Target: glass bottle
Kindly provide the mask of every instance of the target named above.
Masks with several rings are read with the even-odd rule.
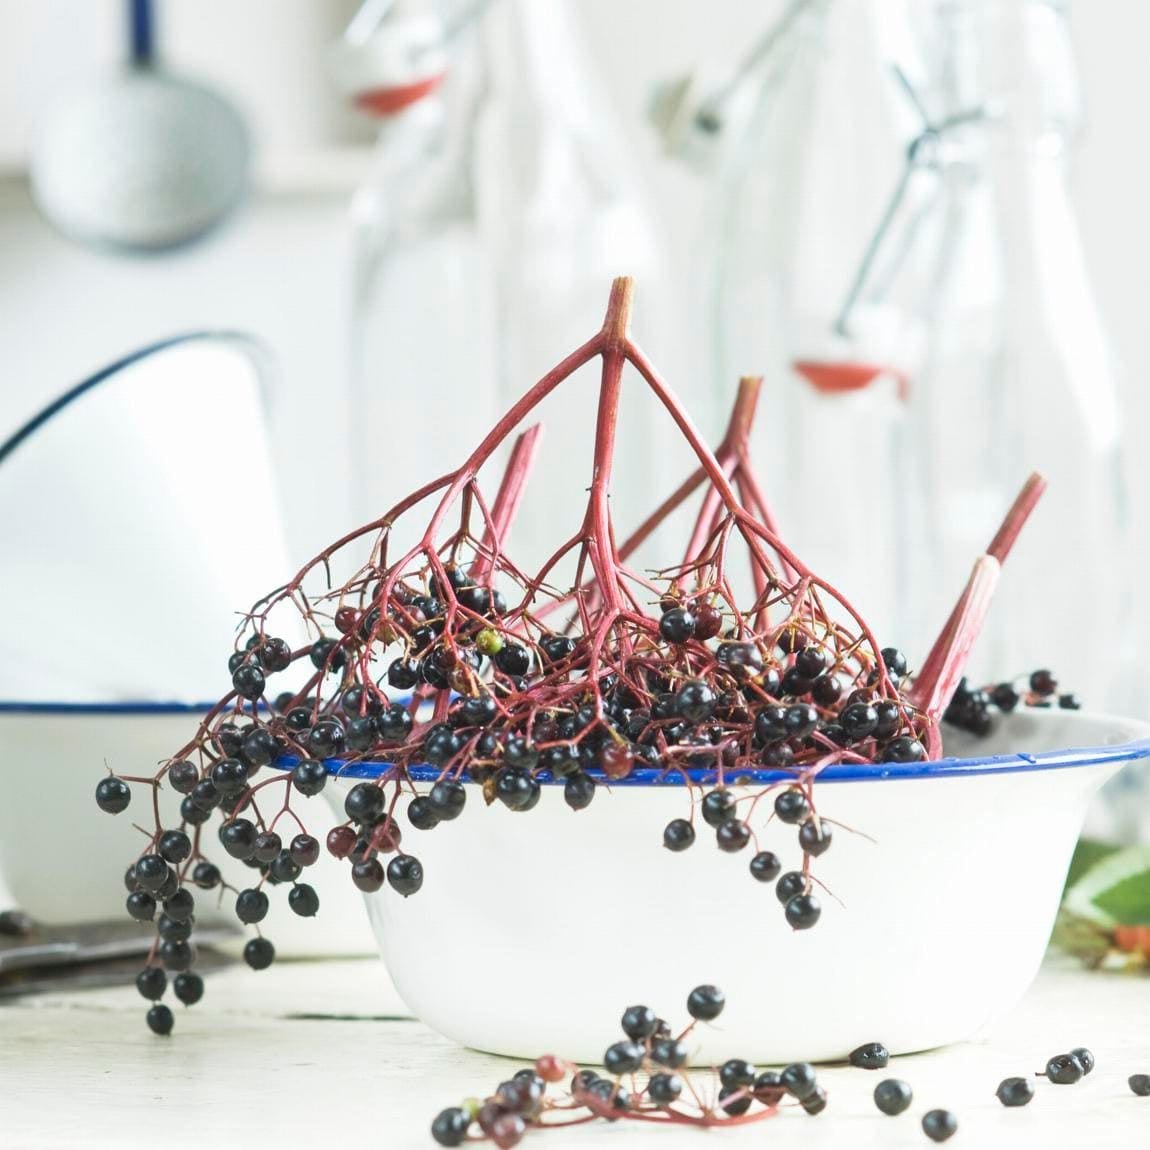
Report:
[[[655,245],[617,133],[596,95],[564,0],[493,0],[451,12],[426,4],[420,18],[440,19],[444,74],[441,84],[407,78],[420,97],[382,121],[377,171],[356,197],[355,409],[364,470],[357,491],[362,514],[376,512],[417,484],[459,464],[491,425],[536,379],[598,330],[612,276],[627,272],[654,286]],[[553,395],[539,410],[545,426],[540,460],[516,524],[514,554],[521,564],[542,560],[558,543],[551,528],[554,498],[587,486],[594,410],[587,390],[572,386]],[[654,489],[642,446],[631,452],[619,480],[622,503],[644,511]],[[396,8],[378,25],[377,37],[395,36]]]
[[[1079,110],[1064,9],[1049,0],[893,0],[887,4],[799,0],[745,84],[753,89],[745,116],[724,121],[703,107],[728,136],[714,184],[714,361],[718,378],[757,369],[769,377],[756,443],[784,530],[803,556],[850,595],[889,640],[921,658],[1005,509],[1031,469],[1044,471],[1051,486],[1006,567],[990,619],[971,666],[975,676],[1009,677],[1049,663],[1067,686],[1111,709],[1130,704],[1118,688],[1132,684],[1119,650],[1128,635],[1119,404],[1113,365],[1091,289],[1069,197],[1067,163]]]

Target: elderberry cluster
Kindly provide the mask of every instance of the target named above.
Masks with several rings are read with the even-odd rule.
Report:
[[[795,1063],[780,1072],[761,1071],[744,1059],[734,1058],[709,1071],[714,1081],[700,1090],[685,1079],[689,1068],[689,1038],[697,1023],[717,1020],[725,1005],[725,996],[716,986],[700,985],[689,994],[686,1007],[693,1021],[678,1034],[647,1005],[629,1006],[621,1016],[622,1040],[609,1045],[603,1056],[603,1074],[576,1066],[548,1053],[504,1082],[486,1099],[470,1099],[440,1112],[431,1125],[431,1135],[440,1146],[457,1147],[471,1141],[490,1141],[501,1150],[516,1146],[530,1130],[583,1122],[589,1116],[614,1121],[636,1118],[668,1125],[709,1126],[736,1125],[771,1116],[788,1096],[812,1116],[824,1111],[828,1098],[809,1063]],[[571,1075],[566,1091],[547,1091]]]
[[[1079,710],[1082,704],[1074,693],[1058,693],[1058,681],[1049,670],[1039,669],[1027,676],[1021,690],[1017,680],[1000,682],[980,689],[971,687],[965,678],[962,679],[944,714],[944,722],[978,736],[985,736],[993,729],[995,714],[1010,714],[1020,705],[1033,708],[1048,709],[1055,705],[1063,710]]]

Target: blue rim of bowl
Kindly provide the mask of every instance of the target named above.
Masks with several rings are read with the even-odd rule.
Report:
[[[1034,753],[1015,753],[975,758],[949,758],[919,763],[839,764],[825,768],[818,776],[819,782],[861,782],[881,780],[959,777],[1088,767],[1150,759],[1150,736],[1117,744],[1068,748]],[[61,715],[186,715],[206,713],[213,704],[177,702],[33,702],[0,700],[0,714]],[[640,767],[624,780],[609,780],[597,768],[586,772],[597,781],[613,787],[683,786],[683,772],[667,772],[660,768]],[[350,779],[376,779],[393,765],[382,761],[347,762],[333,758],[324,761],[330,775]],[[794,772],[771,769],[745,769],[727,774],[727,782],[763,785],[794,779]],[[410,766],[407,774],[414,782],[433,783],[441,776],[441,769],[427,763]],[[1117,727],[1144,726],[1136,720],[1090,712],[1080,712],[1082,719],[1110,721]],[[688,768],[685,773],[693,784],[705,784],[716,779],[714,768]],[[279,770],[291,770],[299,761],[299,756],[284,756],[272,765]],[[564,781],[541,771],[537,777],[543,784],[560,784]],[[1026,715],[1040,722],[1047,718],[1047,712],[1033,712]],[[1050,712],[1051,716],[1067,719],[1067,712]],[[471,781],[465,771],[463,781]]]
[[[269,358],[268,350],[259,340],[243,332],[227,329],[188,332],[166,338],[136,350],[107,365],[57,397],[35,414],[0,444],[0,464],[43,426],[78,399],[104,382],[114,379],[125,369],[154,355],[180,345],[204,342],[217,342],[243,346],[256,364],[261,390],[266,393],[266,364]]]

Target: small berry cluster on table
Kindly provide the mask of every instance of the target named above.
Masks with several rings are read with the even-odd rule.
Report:
[[[607,1047],[602,1062],[604,1073],[582,1068],[551,1053],[539,1057],[532,1066],[518,1070],[485,1098],[472,1097],[439,1112],[431,1124],[431,1137],[444,1148],[485,1141],[505,1150],[518,1145],[528,1133],[596,1122],[630,1121],[677,1127],[727,1128],[765,1120],[789,1109],[816,1116],[828,1109],[828,1093],[818,1082],[815,1068],[804,1062],[791,1064],[779,1071],[760,1069],[744,1059],[731,1058],[718,1067],[696,1069],[690,1065],[690,1040],[697,1026],[717,1020],[726,1005],[724,993],[713,985],[699,985],[689,994],[686,1007],[693,1021],[678,1034],[646,1004],[627,1007],[620,1020],[624,1038]],[[1092,1051],[1079,1046],[1068,1053],[1052,1057],[1037,1077],[1062,1086],[1077,1083],[1096,1068]],[[874,1106],[883,1116],[898,1117],[914,1105],[913,1087],[900,1078],[883,1078],[873,1089]],[[928,1140],[944,1142],[958,1131],[958,1118],[949,1109],[933,1108],[921,1113],[920,1126]],[[1005,1108],[1028,1106],[1036,1096],[1035,1080],[1028,1077],[1006,1077],[994,1093]],[[847,1055],[849,1065],[869,1071],[885,1070],[891,1058],[884,1044],[871,1041]],[[1150,1096],[1150,1075],[1136,1074],[1127,1080],[1135,1095]]]
[[[1038,475],[1026,483],[915,673],[901,650],[881,644],[855,607],[786,546],[750,461],[748,442],[760,381],[742,381],[728,430],[713,453],[629,333],[630,283],[614,285],[603,329],[533,386],[458,468],[414,491],[379,519],[339,539],[244,615],[228,666],[232,685],[187,741],[153,775],[105,777],[97,788],[97,803],[112,814],[128,808],[134,783],[149,793],[153,826],[126,874],[128,914],[156,925],[156,941],[139,989],[153,1002],[147,1021],[158,1034],[171,1031],[164,971],[176,974],[172,992],[186,1005],[201,997],[193,938],[197,898],[231,899],[239,922],[256,930],[243,956],[257,970],[274,961],[274,945],[259,932],[277,887],[285,888],[291,911],[308,918],[320,911],[319,894],[304,878],[322,850],[296,808],[328,787],[329,774],[361,761],[377,768],[345,795],[344,819],[326,832],[325,845],[362,892],[419,893],[426,875],[409,839],[448,825],[477,800],[527,815],[547,784],[557,785],[571,810],[584,811],[602,791],[637,777],[683,783],[684,814],[663,828],[663,845],[674,852],[693,845],[701,820],[723,852],[749,850],[752,879],[774,884],[786,923],[798,931],[813,927],[822,913],[814,864],[831,846],[835,823],[818,808],[819,774],[833,765],[910,764],[940,757],[942,716],[950,711],[970,646],[982,625],[1001,566],[1045,487]],[[598,357],[602,368],[589,493],[580,517],[539,570],[526,573],[505,546],[536,455],[539,427],[512,436],[534,407],[583,365]],[[627,363],[670,415],[695,456],[697,469],[621,542],[609,500],[621,377]],[[661,525],[697,493],[701,497],[690,535],[671,568],[641,569],[633,559]],[[756,812],[796,827],[797,849],[791,870],[755,839]],[[212,857],[207,825],[216,820],[219,848],[252,869],[248,885],[229,883]],[[510,451],[493,499],[485,496],[479,473],[505,442]],[[394,528],[430,505],[415,545],[397,545]],[[179,826],[161,818],[160,791],[180,795]],[[284,617],[310,633],[294,648],[276,630]],[[982,696],[961,713],[983,716]]]

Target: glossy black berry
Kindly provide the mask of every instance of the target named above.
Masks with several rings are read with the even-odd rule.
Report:
[[[829,849],[832,843],[832,829],[827,823],[810,818],[800,826],[798,838],[801,849],[814,857],[819,857]]]
[[[381,889],[385,881],[385,870],[377,858],[369,858],[355,862],[352,868],[352,881],[357,888],[366,893],[373,893]]]
[[[924,745],[917,739],[906,735],[897,737],[889,742],[883,750],[882,757],[884,762],[907,763],[924,761],[926,757],[926,751]]]
[[[814,681],[811,688],[811,696],[815,703],[825,707],[833,706],[841,697],[843,689],[842,681],[836,675],[824,674]]]
[[[694,636],[696,624],[695,615],[685,607],[673,607],[663,613],[660,619],[659,626],[660,635],[665,641],[676,644],[685,643]]]
[[[389,684],[398,690],[409,690],[415,687],[419,681],[419,661],[408,657],[398,657],[389,665],[387,676]]]
[[[596,783],[589,775],[580,771],[568,777],[564,785],[564,800],[570,808],[577,811],[585,809],[593,801],[596,790]]]
[[[1142,1096],[1150,1096],[1150,1075],[1140,1073],[1132,1075],[1128,1079],[1128,1086],[1135,1095]]]
[[[684,1042],[670,1037],[654,1038],[650,1048],[650,1057],[655,1064],[675,1069],[685,1065],[689,1056],[688,1048]]]
[[[719,1106],[724,1112],[733,1117],[740,1116],[749,1110],[753,1100],[751,1093],[743,1088],[721,1088],[718,1097]]]
[[[776,797],[774,803],[775,814],[783,822],[789,824],[798,824],[804,821],[810,813],[810,806],[803,792],[795,788],[790,788],[779,793]]]
[[[1093,1054],[1088,1048],[1081,1047],[1071,1049],[1070,1054],[1076,1058],[1082,1066],[1084,1075],[1089,1075],[1095,1067],[1095,1059]]]
[[[140,857],[134,865],[136,883],[147,892],[158,892],[166,882],[169,872],[169,867],[163,858],[156,854],[151,854]]]
[[[847,705],[839,714],[839,724],[850,741],[857,742],[866,738],[873,734],[878,724],[878,713],[873,706],[865,702],[858,702]]]
[[[789,738],[802,739],[808,737],[816,728],[818,721],[818,713],[815,707],[810,704],[801,703],[788,706],[785,713],[785,724]]]
[[[725,1005],[725,996],[719,988],[709,984],[703,984],[692,990],[687,998],[687,1010],[692,1018],[702,1021],[712,1021],[721,1014]]]
[[[1063,1054],[1051,1058],[1046,1065],[1045,1074],[1049,1081],[1056,1084],[1074,1084],[1081,1080],[1085,1072],[1082,1064],[1074,1054]]]
[[[182,831],[173,830],[163,832],[157,844],[157,853],[169,863],[178,864],[186,860],[191,854],[192,844],[188,835]]]
[[[439,824],[439,818],[429,799],[423,795],[412,800],[407,809],[407,818],[415,828],[421,830],[432,830]]]
[[[279,852],[271,862],[268,868],[268,875],[270,880],[277,883],[293,882],[300,874],[302,870],[301,864],[296,861],[289,850],[284,849]]]
[[[733,819],[720,825],[716,830],[716,843],[720,850],[729,853],[734,853],[740,851],[746,847],[750,841],[751,835],[751,827],[745,822]]]
[[[513,677],[518,677],[527,674],[531,667],[531,654],[526,648],[515,642],[505,642],[503,646],[495,655],[493,661],[497,669],[504,674]]]
[[[527,811],[538,801],[540,786],[526,769],[511,767],[504,767],[499,771],[496,781],[496,794],[499,800],[510,809],[516,811]]]
[[[188,799],[198,807],[207,811],[213,810],[219,805],[221,796],[214,783],[209,779],[203,779],[197,782],[189,794]]]
[[[191,944],[188,940],[180,938],[166,938],[161,940],[157,950],[158,957],[167,970],[175,972],[187,971],[193,963],[195,958],[195,952]]]
[[[442,779],[435,783],[428,795],[428,802],[438,820],[449,821],[458,817],[463,811],[467,798],[465,786],[455,779]]]
[[[746,1060],[737,1058],[728,1060],[722,1064],[719,1070],[720,1083],[726,1088],[731,1089],[752,1085],[758,1073],[756,1068]]]
[[[575,640],[568,636],[548,635],[541,638],[539,645],[541,650],[547,661],[553,664],[568,659],[575,651]]]
[[[385,797],[380,787],[371,783],[357,783],[347,794],[344,804],[344,809],[348,818],[358,823],[373,823],[383,812],[385,804]]]
[[[1032,673],[1029,679],[1029,684],[1032,691],[1039,696],[1046,697],[1053,695],[1057,689],[1057,681],[1050,670],[1042,669]]]
[[[190,939],[194,922],[194,916],[190,916],[186,919],[176,919],[163,912],[157,920],[156,929],[157,935],[162,939],[169,939],[179,941],[186,941]]]
[[[652,1075],[648,1082],[647,1089],[647,1096],[650,1101],[657,1106],[669,1106],[678,1100],[682,1092],[683,1084],[678,1075],[660,1072]]]
[[[164,901],[163,905],[165,914],[170,918],[178,922],[187,922],[192,918],[195,908],[195,902],[193,894],[185,888],[180,888]]]
[[[801,1100],[801,1106],[808,1115],[814,1116],[822,1112],[827,1107],[827,1095],[825,1089],[820,1086],[816,1085],[815,1089],[805,1098]]]
[[[568,743],[561,743],[547,749],[540,758],[540,766],[549,772],[555,778],[565,778],[579,769],[580,765],[580,756],[578,747]]]
[[[156,966],[147,966],[136,975],[136,986],[140,994],[146,999],[154,1001],[162,997],[167,987],[167,977],[163,968]]]
[[[457,1106],[440,1111],[431,1125],[431,1134],[436,1143],[444,1147],[458,1147],[464,1143],[471,1120],[469,1113]]]
[[[609,1074],[616,1076],[638,1070],[641,1066],[644,1052],[643,1048],[635,1042],[627,1040],[615,1043],[606,1050],[603,1057],[603,1065]]]
[[[115,776],[109,776],[100,780],[96,787],[95,796],[97,804],[102,811],[112,814],[119,814],[129,806],[131,799],[131,791],[127,783]]]
[[[715,828],[736,817],[736,801],[734,795],[727,789],[716,789],[707,793],[703,798],[701,806],[702,817],[707,824]]]
[[[817,897],[812,894],[798,894],[787,902],[784,909],[786,921],[796,931],[810,929],[816,925],[821,915],[821,905]]]
[[[275,947],[268,939],[257,937],[248,941],[243,950],[244,961],[254,970],[264,970],[271,965],[275,957]]]
[[[881,656],[888,674],[897,684],[908,674],[908,662],[902,651],[893,647],[882,648]]]
[[[291,777],[293,787],[302,794],[310,797],[318,794],[323,790],[327,780],[327,769],[321,761],[314,759],[303,759],[293,768]]]
[[[345,749],[347,738],[346,729],[339,720],[332,718],[324,718],[315,723],[307,735],[306,740],[309,751],[317,758],[323,759],[337,756]]]
[[[538,750],[521,737],[515,737],[508,740],[504,752],[504,761],[508,766],[530,770],[538,765],[540,756]]]
[[[849,1065],[868,1070],[875,1070],[885,1068],[889,1062],[889,1051],[882,1043],[872,1042],[860,1046],[853,1050],[848,1057]]]
[[[1030,1079],[1022,1077],[1010,1077],[1003,1080],[999,1085],[996,1091],[996,1097],[1004,1106],[1013,1108],[1027,1105],[1033,1099],[1035,1092],[1034,1084]]]
[[[687,819],[677,818],[669,822],[663,830],[663,844],[665,848],[674,852],[680,852],[686,850],[694,843],[696,835],[692,825]]]
[[[313,643],[309,655],[312,665],[318,670],[325,670],[329,673],[341,670],[346,662],[346,654],[343,649],[337,647],[337,641],[329,638],[321,638]]]
[[[674,696],[677,713],[691,723],[701,723],[710,718],[714,712],[716,703],[716,694],[706,683],[699,681],[690,681],[682,685]]]
[[[260,922],[266,917],[269,907],[269,901],[267,896],[263,891],[253,888],[249,888],[240,892],[236,900],[235,908],[236,914],[240,921],[246,924],[254,924]]]
[[[906,1082],[896,1079],[886,1079],[879,1083],[875,1088],[873,1096],[875,1104],[879,1111],[889,1116],[896,1116],[906,1111],[913,1102],[913,1092],[911,1088]]]
[[[755,717],[755,738],[761,745],[765,745],[776,742],[788,737],[787,708],[772,704],[763,707]]]
[[[204,983],[202,978],[194,972],[184,972],[177,975],[173,982],[173,990],[177,999],[186,1006],[194,1005],[202,999],[204,991]]]
[[[786,904],[797,895],[802,893],[806,888],[806,878],[801,872],[793,871],[783,874],[776,884],[776,895],[780,902]]]
[[[633,1041],[639,1042],[653,1035],[658,1027],[659,1020],[655,1012],[645,1005],[637,1005],[626,1008],[621,1018],[621,1027],[625,1035]]]
[[[942,1109],[936,1109],[927,1112],[923,1117],[921,1123],[923,1131],[927,1137],[936,1142],[942,1142],[948,1139],[957,1131],[958,1125],[957,1120],[953,1113]]]
[[[218,832],[219,841],[226,851],[231,857],[243,860],[253,857],[257,829],[249,819],[237,818],[221,825]]]
[[[813,1067],[808,1063],[802,1062],[789,1065],[780,1073],[780,1083],[787,1092],[800,1101],[812,1094],[817,1085],[816,1075]]]
[[[199,771],[193,763],[185,760],[181,760],[173,763],[169,766],[166,777],[169,784],[174,790],[181,794],[188,794],[199,780]]]
[[[263,671],[253,663],[244,663],[235,669],[232,675],[232,685],[237,694],[248,700],[258,700],[262,695],[265,688],[265,677]]]
[[[749,867],[752,877],[761,882],[774,882],[781,872],[781,863],[777,856],[771,851],[761,851],[751,859]]]
[[[174,1017],[169,1007],[161,1003],[157,1003],[150,1008],[146,1015],[146,1021],[149,1028],[152,1032],[160,1036],[166,1036],[170,1034],[174,1025]]]
[[[126,909],[130,917],[138,921],[150,921],[154,918],[157,906],[155,898],[150,894],[144,891],[134,891],[126,897]]]
[[[248,786],[248,771],[245,763],[235,758],[228,758],[216,762],[212,768],[210,777],[219,794],[230,800],[239,795]]]
[[[198,887],[205,890],[215,889],[221,883],[221,875],[219,869],[215,864],[205,861],[200,861],[194,867],[192,873],[192,882]]]
[[[246,763],[255,768],[269,764],[274,760],[279,752],[279,746],[275,737],[267,728],[255,727],[248,732],[243,740],[240,755]]]
[[[422,887],[424,875],[422,866],[418,859],[410,855],[399,855],[391,860],[387,868],[387,880],[398,894],[407,897],[417,892]]]
[[[300,883],[293,886],[288,897],[288,903],[291,910],[296,914],[302,917],[312,917],[318,913],[320,902],[318,895],[313,887],[305,883]]]
[[[413,720],[411,715],[403,706],[396,704],[386,710],[376,718],[376,724],[381,740],[387,744],[404,742],[410,734],[413,726]]]

